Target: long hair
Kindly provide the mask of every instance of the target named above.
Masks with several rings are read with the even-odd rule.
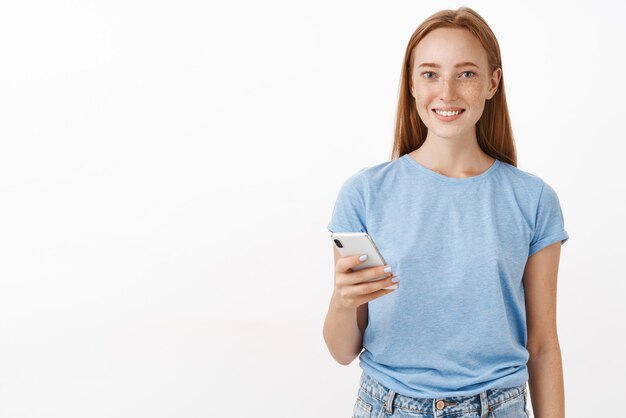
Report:
[[[427,128],[418,114],[413,96],[411,95],[409,82],[413,68],[413,51],[422,38],[435,29],[440,28],[459,28],[469,30],[481,43],[487,54],[490,70],[490,75],[498,68],[502,69],[500,50],[496,37],[484,19],[472,9],[467,7],[460,7],[455,10],[442,10],[427,18],[415,31],[409,41],[406,49],[402,68],[393,146],[391,159],[396,159],[420,147],[424,143],[427,133]],[[492,157],[517,167],[516,151],[505,94],[504,75],[502,71],[498,88],[495,94],[490,100],[486,100],[483,114],[475,126],[478,145],[484,152]]]

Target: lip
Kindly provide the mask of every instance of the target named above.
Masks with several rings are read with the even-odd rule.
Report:
[[[453,121],[461,117],[462,114],[464,113],[465,109],[455,108],[439,108],[436,110],[461,110],[461,111],[458,115],[450,116],[443,116],[436,113],[435,109],[432,109],[433,113],[437,119],[442,121],[447,122]]]
[[[437,110],[452,111],[461,110],[465,110],[465,109],[457,107],[440,107],[438,108],[433,108],[430,110]]]

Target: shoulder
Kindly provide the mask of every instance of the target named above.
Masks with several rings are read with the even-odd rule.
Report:
[[[561,212],[559,197],[555,189],[548,182],[538,175],[520,169],[506,163],[501,163],[504,169],[502,170],[515,186],[511,187],[514,191],[513,194],[520,205],[524,202],[523,206],[527,208],[535,217],[544,216],[541,214]]]
[[[503,177],[514,186],[518,189],[520,189],[526,192],[531,196],[537,199],[541,196],[545,189],[549,189],[549,191],[553,192],[553,190],[547,182],[541,177],[533,173],[526,171],[507,163],[500,161],[500,164],[502,168]]]
[[[357,188],[365,192],[369,187],[374,187],[376,188],[387,181],[396,177],[397,168],[399,164],[399,160],[390,160],[367,166],[362,168],[350,175],[344,182],[344,187]]]
[[[377,163],[377,164],[365,167],[359,170],[355,175],[359,175],[364,177],[368,179],[374,180],[379,177],[387,175],[395,169],[399,162],[397,158],[396,160],[390,160]]]

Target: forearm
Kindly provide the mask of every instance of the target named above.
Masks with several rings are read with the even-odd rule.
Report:
[[[333,358],[342,365],[346,365],[352,362],[360,353],[362,349],[362,336],[358,327],[357,316],[357,310],[353,309],[338,307],[332,297],[324,325],[323,333],[326,344]]]
[[[551,348],[542,350],[535,354],[531,354],[528,362],[529,380],[529,386],[532,403],[533,414],[535,418],[565,418],[564,388],[562,362],[560,348],[558,343]]]

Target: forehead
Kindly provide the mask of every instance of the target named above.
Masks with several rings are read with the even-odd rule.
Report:
[[[487,54],[479,40],[471,33],[467,29],[451,28],[438,28],[427,34],[415,47],[413,53],[413,60],[415,66],[425,62],[441,64],[443,66],[452,66],[458,62],[471,61],[483,68],[487,66]]]

